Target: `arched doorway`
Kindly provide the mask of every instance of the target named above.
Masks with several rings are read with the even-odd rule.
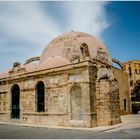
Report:
[[[82,103],[82,91],[80,86],[75,85],[75,86],[72,87],[70,93],[70,98],[71,112],[71,120],[83,120],[83,116]]]
[[[37,112],[44,112],[45,110],[45,86],[43,82],[41,81],[39,82],[38,83],[36,87],[36,106]]]
[[[18,85],[17,84],[13,86],[11,90],[11,118],[12,118],[15,119],[13,118],[19,119],[20,117],[20,89]]]

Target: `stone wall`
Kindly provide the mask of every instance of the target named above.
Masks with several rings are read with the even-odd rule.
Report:
[[[86,61],[80,63],[48,70],[34,72],[30,73],[26,73],[19,75],[12,75],[5,80],[5,83],[0,82],[0,101],[2,105],[0,108],[0,121],[6,121],[11,120],[11,89],[16,83],[20,89],[20,117],[19,121],[23,123],[41,124],[52,125],[80,127],[94,127],[100,125],[110,125],[115,124],[120,122],[119,105],[119,97],[118,86],[116,82],[112,80],[113,78],[112,74],[109,68],[106,69],[103,65],[102,70],[98,68],[96,64],[90,61]],[[45,86],[45,112],[37,112],[37,90],[36,92],[37,85],[41,80]],[[105,69],[103,76],[98,73]],[[104,76],[107,71],[107,77],[109,76],[109,79]]]
[[[128,114],[132,113],[131,112],[131,97],[129,89],[129,87],[128,74],[125,72],[121,70],[113,68],[112,70],[113,70],[114,77],[118,82],[119,89],[120,105],[120,111],[121,115]],[[125,111],[124,104],[124,99],[126,99],[126,109]]]
[[[10,99],[8,95],[8,91],[9,85],[5,83],[7,82],[2,81],[0,84],[0,120],[3,121],[8,121],[9,119],[9,101]]]
[[[96,83],[96,102],[97,118],[97,125],[112,125],[118,123],[120,123],[120,109],[119,98],[119,94],[118,89],[114,87],[114,83],[115,84],[117,83],[113,81],[109,81],[106,79],[102,79]]]
[[[110,125],[115,124],[120,122],[120,105],[119,92],[119,88],[117,80],[114,79],[114,75],[112,70],[110,66],[102,65],[98,65],[97,79],[96,82],[96,102],[97,120],[97,125]]]
[[[37,72],[18,75],[12,75],[6,79],[6,83],[0,85],[1,90],[4,94],[0,93],[0,99],[2,105],[6,104],[6,108],[5,113],[1,111],[5,109],[5,106],[1,106],[0,118],[1,122],[6,120],[4,118],[6,115],[2,115],[7,112],[7,119],[6,121],[11,120],[11,89],[15,84],[19,86],[20,90],[20,117],[19,121],[23,123],[30,123],[41,124],[52,125],[71,126],[78,127],[76,126],[85,127],[89,127],[96,126],[96,120],[95,113],[91,112],[92,104],[94,103],[94,99],[90,100],[93,95],[90,95],[90,90],[89,78],[90,80],[89,70],[87,66],[88,62],[84,63],[78,64],[73,68],[73,66],[68,66],[68,68],[64,67],[64,69],[62,68],[47,70]],[[45,112],[37,112],[36,99],[36,87],[39,81],[43,82],[45,86]],[[91,122],[94,122],[93,126]]]

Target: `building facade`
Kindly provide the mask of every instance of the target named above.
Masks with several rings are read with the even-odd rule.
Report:
[[[14,119],[21,123],[44,124],[58,126],[89,127],[93,127],[101,125],[111,125],[120,123],[120,114],[127,114],[131,112],[130,106],[130,102],[127,78],[127,74],[120,70],[112,66],[112,59],[103,43],[91,35],[80,32],[68,32],[59,36],[50,42],[39,57],[34,57],[29,59],[23,64],[16,62],[11,69],[0,74],[0,121],[11,121]],[[38,61],[38,64],[34,64],[33,61]],[[127,100],[124,106],[124,99]],[[124,83],[122,83],[122,79],[124,79]],[[122,88],[121,84],[125,85]]]
[[[129,77],[129,83],[130,91],[132,107],[132,112],[134,113],[138,113],[136,112],[140,111],[140,60],[131,60],[126,62],[125,62],[122,64],[124,69],[124,71],[126,71],[128,73]]]
[[[122,63],[124,70],[125,71],[129,74],[129,81],[130,89],[131,91],[134,87],[136,83],[136,82],[140,80],[140,60],[132,60]]]

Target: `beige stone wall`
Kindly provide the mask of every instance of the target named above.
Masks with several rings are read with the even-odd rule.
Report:
[[[54,69],[53,69],[49,71],[41,72],[37,72],[29,74],[23,74],[19,76],[15,76],[14,74],[9,78],[8,78],[7,82],[2,85],[3,84],[0,84],[0,88],[4,91],[0,90],[5,94],[0,94],[0,98],[1,104],[4,106],[1,106],[0,116],[0,120],[5,121],[4,117],[5,115],[2,115],[7,112],[7,116],[7,121],[11,119],[11,89],[13,85],[17,84],[20,88],[20,122],[27,123],[34,123],[52,125],[71,126],[92,127],[91,122],[93,117],[91,117],[90,102],[89,73],[88,67],[85,67],[85,64],[78,64],[78,66],[74,68],[69,66],[67,69],[63,69],[59,68],[58,70]],[[81,101],[82,115],[82,119],[71,118],[72,114],[71,100],[70,91],[74,85],[78,85],[81,89]],[[36,86],[39,81],[42,81],[45,85],[45,112],[36,112]],[[6,105],[7,109],[4,109]],[[97,120],[92,121],[95,123],[96,121]],[[6,92],[7,88],[9,90]],[[77,112],[76,110],[73,111]],[[5,112],[2,111],[5,110]]]
[[[89,75],[90,87],[89,86],[90,90],[90,104],[91,118],[91,123],[92,127],[98,126],[97,125],[97,118],[96,103],[96,86],[97,72],[97,67],[96,69],[95,64],[91,63],[90,62],[89,73],[90,77]]]
[[[128,74],[121,70],[114,68],[113,69],[114,78],[118,81],[119,89],[120,103],[120,107],[121,115],[126,114],[130,114],[131,112],[131,100],[130,100],[131,98],[129,88],[128,78]],[[126,99],[126,103],[127,107],[126,105],[126,111],[124,108],[124,99]]]
[[[3,121],[8,121],[10,117],[9,118],[10,111],[9,107],[10,103],[9,100],[10,102],[10,96],[8,95],[9,91],[9,84],[5,84],[7,83],[5,81],[1,81],[0,86],[0,120]]]
[[[109,94],[109,106],[110,110],[111,120],[110,124],[113,125],[111,124],[116,124],[121,122],[120,113],[120,102],[119,91],[118,80],[117,82],[115,78],[114,80],[110,81],[109,82],[110,89]]]
[[[82,127],[94,127],[98,125],[111,125],[120,122],[119,117],[119,110],[118,106],[119,106],[118,92],[116,92],[115,88],[112,82],[106,81],[102,81],[98,83],[96,82],[98,78],[98,69],[96,66],[96,64],[90,61],[83,62],[63,67],[35,72],[29,73],[24,73],[17,75],[14,74],[5,79],[5,83],[1,81],[0,86],[0,102],[2,102],[0,113],[0,121],[6,121],[11,120],[11,89],[16,83],[20,88],[20,117],[19,121],[23,123],[31,123],[40,124],[65,126]],[[40,80],[45,84],[45,112],[37,112],[36,97],[36,86]],[[107,69],[109,76],[113,74],[111,74]]]
[[[102,79],[98,81],[97,80],[96,87],[96,101],[97,107],[96,105],[97,115],[97,123],[98,127],[100,125],[111,125],[115,124],[120,123],[120,110],[119,95],[118,86],[116,82],[117,81],[110,81],[107,79]]]
[[[93,94],[95,94],[94,91],[91,91],[93,87],[94,86],[95,86],[95,76],[93,74],[93,77],[92,76],[91,74],[91,76],[89,75],[91,71],[88,69],[90,68],[86,69],[82,72],[82,73],[81,77],[76,80],[73,79],[75,79],[74,77],[69,79],[68,84],[68,90],[70,93],[70,90],[77,82],[79,86],[80,85],[82,92],[82,106],[83,116],[83,120],[80,120],[76,122],[76,120],[74,120],[71,118],[70,117],[69,125],[72,126],[77,126],[88,127],[92,127],[96,126],[96,114],[97,113],[93,112],[94,107],[93,106],[94,101],[92,93]],[[93,72],[95,73],[96,72],[95,65],[92,69]],[[69,113],[71,109],[71,108],[69,105]],[[69,72],[71,73],[70,75],[74,72]],[[91,82],[91,78],[92,79],[92,80]],[[93,81],[94,81],[94,83],[92,82]],[[68,95],[70,95],[69,93]],[[68,104],[70,104],[69,102]],[[92,77],[93,79],[94,78],[93,80]]]

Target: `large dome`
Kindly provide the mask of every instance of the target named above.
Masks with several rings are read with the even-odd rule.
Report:
[[[49,43],[42,53],[40,59],[40,64],[45,62],[49,57],[55,56],[59,56],[63,57],[67,59],[71,62],[72,62],[76,59],[80,58],[81,59],[86,56],[90,57],[91,58],[96,59],[111,65],[112,63],[112,61],[107,49],[104,45],[103,43],[93,36],[89,34],[81,32],[67,32],[57,37]]]

